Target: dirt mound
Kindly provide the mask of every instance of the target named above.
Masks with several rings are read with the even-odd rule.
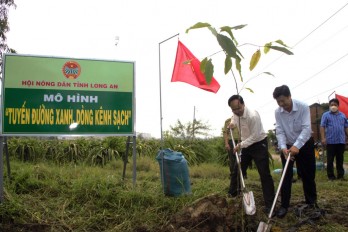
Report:
[[[177,214],[173,216],[165,230],[169,232],[179,231],[180,232],[209,232],[214,231],[218,232],[229,231],[256,231],[259,222],[255,216],[245,216],[240,199],[238,198],[227,198],[214,194],[197,200],[191,205],[187,207]]]

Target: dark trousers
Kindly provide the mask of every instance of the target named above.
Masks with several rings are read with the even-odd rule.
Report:
[[[345,148],[345,144],[327,144],[326,148],[327,150],[327,175],[329,179],[335,179],[334,168],[333,163],[335,158],[336,158],[336,162],[337,178],[343,178],[345,172],[343,166],[344,156],[343,156]]]
[[[233,148],[234,148],[232,140],[229,140],[228,142],[230,146],[230,151],[228,151],[229,161],[230,179],[230,183],[229,190],[228,192],[232,195],[237,195],[237,194],[240,190],[241,186],[240,185],[239,173],[238,166],[236,160],[236,156],[233,152]],[[243,177],[246,178],[246,172],[247,171],[243,172]],[[237,143],[237,141],[234,142]]]
[[[305,202],[308,204],[315,204],[317,200],[317,195],[315,179],[316,165],[315,160],[314,145],[314,141],[311,137],[300,150],[298,154],[295,156],[297,168],[300,171],[302,180],[304,194],[305,198]],[[290,160],[283,182],[281,189],[281,207],[288,208],[290,204],[291,192],[293,173],[293,169],[294,161]],[[286,160],[283,154],[281,156],[282,163],[284,168]],[[288,148],[292,147],[289,144]]]
[[[245,172],[253,159],[258,171],[260,176],[263,194],[264,201],[266,207],[271,208],[273,202],[274,196],[274,183],[270,172],[269,163],[268,148],[267,137],[261,141],[253,144],[247,148],[243,148],[241,158],[241,165],[242,173],[247,173]],[[231,183],[237,183],[237,175],[233,175],[231,179],[236,179]]]
[[[232,140],[229,140],[228,142],[231,149],[228,152],[229,164],[230,176],[232,176],[232,175],[236,170],[238,171],[236,160],[236,157],[234,153],[233,152],[234,146]],[[243,177],[247,178],[247,172],[245,172],[247,171],[243,172]],[[237,142],[239,141],[235,141],[235,144],[239,143]]]

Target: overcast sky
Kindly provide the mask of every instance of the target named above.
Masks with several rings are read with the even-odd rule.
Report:
[[[283,84],[289,85],[293,98],[304,101],[310,105],[314,103],[325,103],[333,92],[348,97],[348,42],[348,0],[327,1],[319,0],[295,0],[289,1],[273,0],[215,1],[193,0],[189,1],[131,0],[124,1],[110,0],[61,0],[57,1],[37,0],[15,0],[17,8],[11,9],[9,14],[10,30],[8,34],[8,45],[20,54],[96,59],[134,61],[136,66],[136,131],[147,133],[160,138],[160,134],[159,43],[161,50],[161,79],[163,130],[167,130],[179,120],[184,123],[194,120],[193,116],[212,127],[211,135],[220,135],[224,120],[232,115],[227,103],[228,98],[237,92],[232,76],[223,74],[224,57],[221,52],[211,57],[215,66],[215,78],[222,86],[217,94],[207,92],[184,83],[170,82],[174,63],[178,38],[200,60],[221,50],[212,34],[206,29],[193,30],[186,34],[185,30],[198,22],[208,22],[217,29],[222,26],[236,26],[242,24],[248,24],[244,29],[233,32],[240,45],[245,44],[239,48],[246,59],[242,62],[244,82],[238,81],[239,88],[244,84],[255,92],[241,91],[247,107],[259,110],[265,130],[273,129],[274,120],[274,111],[277,106],[272,97],[273,88]],[[295,55],[289,56],[273,51],[266,55],[262,55],[260,62],[253,72],[248,71],[250,56],[258,49],[257,45],[261,45],[281,38],[291,48]],[[262,72],[270,72],[275,76],[257,75]],[[179,33],[179,36],[162,43],[161,42]],[[115,36],[119,36],[119,44],[115,46]]]

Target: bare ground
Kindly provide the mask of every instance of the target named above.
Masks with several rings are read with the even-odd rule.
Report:
[[[201,232],[256,231],[261,221],[267,223],[267,216],[262,211],[262,206],[257,210],[256,214],[251,216],[244,213],[241,202],[241,198],[227,198],[214,194],[195,201],[192,205],[184,209],[180,212],[174,215],[166,227],[158,231],[172,232],[176,231],[183,232]],[[343,202],[339,205],[335,204],[330,204],[324,205],[325,211],[323,208],[314,210],[306,214],[302,211],[304,215],[296,215],[296,207],[290,208],[286,217],[282,219],[275,218],[269,223],[271,226],[271,231],[287,231],[291,232],[300,231],[326,231],[325,225],[330,224],[339,224],[343,231],[348,230],[348,215],[347,211],[348,207],[348,202]],[[256,196],[255,201],[259,201],[258,196]]]

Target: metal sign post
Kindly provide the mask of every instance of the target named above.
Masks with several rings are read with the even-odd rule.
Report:
[[[4,201],[4,185],[3,170],[4,172],[3,165],[3,155],[4,141],[4,137],[2,136],[0,136],[0,203],[3,203]]]

